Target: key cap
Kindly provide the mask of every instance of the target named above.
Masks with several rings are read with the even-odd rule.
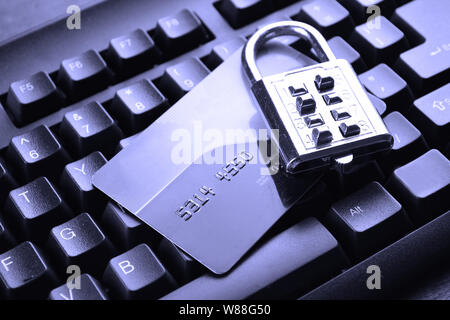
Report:
[[[113,67],[123,75],[131,75],[145,70],[152,66],[156,61],[159,55],[154,42],[148,34],[141,29],[138,29],[126,35],[112,39],[109,44],[108,51]]]
[[[395,199],[377,182],[371,182],[363,188],[355,192],[333,204],[331,208],[324,218],[324,222],[327,227],[337,238],[340,243],[353,259],[360,260],[381,249],[406,234],[412,226],[400,203]]]
[[[427,93],[447,83],[449,78],[450,60],[450,55],[448,33],[443,30],[448,30],[448,6],[445,1],[437,0],[415,0],[397,9],[394,14],[392,19],[395,24],[405,30],[413,45],[418,45],[401,54],[396,68],[400,73],[410,84],[413,90],[419,94],[423,93]]]
[[[368,65],[370,67],[383,62],[392,65],[397,59],[399,54],[409,48],[409,45],[404,33],[383,16],[380,16],[377,21],[380,25],[380,28],[375,27],[370,23],[364,23],[356,27],[349,39],[350,44],[354,47],[358,48],[364,60]]]
[[[383,119],[386,126],[394,139],[394,144],[388,156],[383,156],[377,161],[385,168],[385,172],[392,172],[392,170],[409,162],[417,158],[428,150],[428,146],[420,131],[415,127],[399,112],[392,112]]]
[[[94,152],[77,161],[67,164],[61,176],[60,184],[69,203],[78,211],[88,211],[97,216],[102,212],[106,204],[106,200],[100,192],[94,188],[91,182],[91,179],[95,172],[103,166],[107,161],[101,152]]]
[[[5,225],[2,219],[0,217],[0,253],[4,253],[3,252],[8,250],[11,249],[15,242],[10,232],[5,227]]]
[[[450,136],[450,84],[446,84],[446,85],[430,93],[415,101],[411,109],[411,119],[420,129],[426,137],[427,141],[442,150],[449,141],[448,137]]]
[[[8,194],[8,192],[12,189],[16,187],[16,184],[14,180],[6,169],[2,161],[0,159],[0,202],[1,204]]]
[[[237,29],[254,21],[257,20],[271,11],[271,2],[264,0],[220,0],[217,4],[217,8],[219,11],[233,28]]]
[[[69,289],[66,283],[54,289],[50,292],[49,299],[52,300],[107,300],[107,296],[98,281],[88,274],[81,274],[80,278],[80,288]]]
[[[244,45],[246,40],[242,37],[238,37],[218,45],[214,46],[211,52],[208,56],[205,63],[211,71],[213,70],[229,57],[233,53],[238,49]]]
[[[138,132],[144,129],[160,116],[168,107],[168,101],[152,83],[145,79],[122,89],[118,90],[111,105],[111,111],[119,120],[119,125],[129,132],[134,133]]]
[[[126,252],[112,259],[108,264],[103,277],[104,281],[111,289],[113,295],[118,298],[123,299],[153,299],[158,298],[176,288],[176,284],[172,277],[147,245],[141,244]]]
[[[372,16],[378,12],[386,17],[390,17],[395,9],[395,5],[394,0],[338,0],[338,2],[344,6],[350,13],[352,17],[355,22],[360,24],[367,21]],[[379,12],[372,8],[373,6],[377,6],[379,8]]]
[[[106,64],[100,55],[92,49],[78,56],[68,59],[62,61],[58,75],[58,83],[71,98],[81,98],[102,90],[108,86],[111,76]]]
[[[184,252],[171,242],[165,238],[163,238],[158,248],[157,254],[161,259],[164,264],[175,278],[177,282],[181,285],[186,283],[196,278],[201,274],[204,273],[203,267],[195,260]]]
[[[108,202],[102,216],[102,224],[112,240],[115,242],[116,247],[124,250],[128,250],[141,243],[148,243],[151,247],[156,248],[159,243],[161,236],[130,213],[126,212],[123,208],[111,202]]]
[[[91,102],[81,107],[66,113],[60,127],[60,135],[72,149],[75,156],[84,156],[94,151],[100,151],[108,157],[114,153],[115,146],[122,137],[122,133],[115,122],[102,106],[97,102]]]
[[[355,72],[358,74],[367,70],[367,66],[363,60],[359,52],[357,51],[345,41],[345,40],[338,36],[329,39],[328,43],[332,51],[335,55],[337,59],[344,59],[348,61],[352,66]]]
[[[335,238],[314,218],[307,218],[270,239],[257,248],[239,264],[226,277],[218,277],[208,274],[203,275],[165,296],[163,300],[207,299],[280,299],[298,296],[339,273],[348,264],[347,260]]]
[[[82,213],[74,218],[62,224],[55,227],[51,230],[48,242],[48,249],[53,255],[54,260],[59,267],[58,272],[65,274],[67,265],[78,265],[83,273],[90,273],[96,276],[100,275],[103,271],[108,261],[115,252],[110,242],[90,216],[88,213]]]
[[[411,104],[413,97],[412,93],[407,83],[388,66],[384,64],[380,64],[358,76],[365,88],[377,97],[383,100],[392,111],[394,109],[399,110],[406,110]]]
[[[194,87],[204,78],[209,74],[209,70],[204,66],[198,58],[190,58],[188,59],[168,68],[167,68],[160,81],[160,85],[164,92],[168,91],[168,96],[176,100],[180,99],[180,98]]]
[[[47,263],[45,258],[35,246],[33,243],[27,241],[22,243],[10,250],[0,255],[0,293],[8,299],[43,299],[47,296],[49,291],[56,283],[56,279],[54,274]]]
[[[158,20],[154,34],[154,38],[156,42],[163,50],[165,55],[171,57],[188,51],[207,41],[209,38],[208,32],[196,14],[189,10],[183,8],[183,10]]]
[[[63,101],[61,93],[57,89],[55,85],[46,72],[39,72],[30,76],[29,78],[11,83],[8,93],[6,102],[7,106],[14,116],[18,124],[22,125],[28,123],[53,112],[62,106]]]
[[[22,181],[27,182],[40,176],[46,176],[52,179],[57,177],[65,164],[70,160],[68,155],[49,128],[45,125],[41,125],[26,133],[12,138],[7,151],[7,155],[9,162],[15,167],[16,174]]]
[[[382,100],[375,96],[367,92],[367,95],[372,103],[379,114],[380,116],[384,115],[387,109],[386,105],[383,100]]]
[[[417,224],[421,224],[445,212],[448,208],[448,195],[450,191],[450,165],[449,160],[436,149],[432,149],[413,161],[395,170],[388,181],[388,188],[395,197],[404,205],[409,216]]]
[[[52,227],[68,219],[71,215],[70,210],[59,195],[50,181],[46,177],[41,177],[23,186],[11,191],[5,205],[5,218],[9,224],[16,229],[16,234],[20,240],[31,240],[42,243],[43,240],[47,238],[49,232]]]
[[[450,213],[449,211],[426,225],[412,232],[393,244],[371,256],[367,259],[342,273],[336,277],[305,295],[301,299],[319,300],[324,299],[342,300],[353,299],[373,300],[378,299],[394,299],[399,297],[398,292],[408,287],[426,274],[430,273],[436,265],[441,264],[448,256],[450,249],[450,241],[448,241],[448,231],[450,227]],[[379,266],[381,273],[381,290],[368,290],[367,281],[371,274],[366,273],[368,269],[374,275],[374,268],[369,266]]]
[[[348,11],[336,1],[322,0],[316,0],[303,5],[298,15],[294,19],[308,23],[315,27],[327,39],[337,36],[343,36],[345,37],[350,33],[354,26],[353,21]]]

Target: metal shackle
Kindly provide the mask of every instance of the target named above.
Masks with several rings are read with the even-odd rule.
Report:
[[[320,62],[324,62],[336,59],[326,40],[325,39],[318,30],[307,24],[295,21],[282,21],[267,25],[257,31],[249,38],[242,51],[242,61],[243,67],[252,85],[263,78],[256,64],[256,55],[258,51],[267,41],[280,36],[297,36],[308,41],[310,43]]]

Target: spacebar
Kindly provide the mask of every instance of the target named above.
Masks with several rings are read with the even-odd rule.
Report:
[[[204,275],[179,288],[161,299],[166,300],[184,300],[211,299],[215,300],[230,299],[276,299],[297,297],[337,274],[346,266],[347,260],[341,248],[333,236],[314,218],[308,218],[291,227],[269,240],[246,257],[238,266],[225,276]]]
[[[444,262],[449,259],[448,252],[450,252],[450,211],[449,211],[389,246],[307,294],[299,299],[315,300],[330,299],[382,299],[395,298],[400,291],[418,279],[421,279],[426,272],[436,265]],[[374,270],[367,274],[367,268],[372,265],[380,267],[381,279],[379,285],[380,289],[373,288],[369,290],[367,284],[367,280],[371,275],[375,275]]]

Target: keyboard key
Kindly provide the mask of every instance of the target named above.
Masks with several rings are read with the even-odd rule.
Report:
[[[175,278],[180,285],[184,284],[198,277],[204,270],[202,266],[198,262],[188,255],[182,250],[165,238],[163,238],[158,248],[157,254],[161,257],[162,261],[164,264]]]
[[[262,17],[271,11],[271,5],[270,1],[264,0],[221,0],[217,3],[217,7],[220,12],[232,27],[236,29],[241,27],[254,21]]]
[[[107,295],[105,294],[98,281],[96,280],[88,274],[81,274],[80,279],[80,288],[69,289],[68,284],[64,284],[59,287],[54,289],[50,292],[49,299],[52,300],[107,300]]]
[[[176,100],[180,98],[194,87],[204,78],[209,74],[209,71],[198,58],[189,58],[189,59],[168,68],[166,70],[160,81],[160,85],[164,92],[167,92],[170,97]]]
[[[411,162],[395,170],[390,178],[388,182],[388,188],[392,193],[405,207],[407,212],[411,218],[416,224],[420,224],[429,220],[432,218],[444,213],[448,208],[448,195],[450,191],[450,164],[448,159],[437,150],[433,149]]]
[[[385,102],[390,110],[405,110],[409,108],[413,98],[412,93],[407,83],[388,66],[384,64],[380,64],[358,76],[360,80],[367,90]]]
[[[213,70],[234,53],[238,49],[244,45],[246,41],[244,37],[238,37],[218,45],[214,46],[211,52],[208,56],[206,60],[206,64],[210,70]]]
[[[415,128],[400,112],[392,112],[383,119],[388,130],[394,138],[394,143],[389,155],[380,157],[378,161],[380,165],[384,167],[386,172],[390,172],[394,169],[413,160],[424,153],[428,150],[428,146],[420,131]]]
[[[58,272],[65,273],[66,269],[65,267],[69,265],[78,265],[83,273],[90,273],[94,275],[100,275],[103,271],[108,261],[114,253],[113,247],[100,229],[88,213],[83,213],[68,221],[53,228],[50,233],[48,244],[48,249],[54,256],[55,262],[59,265]]]
[[[126,252],[112,259],[109,263],[105,271],[103,279],[111,289],[113,295],[118,298],[123,299],[153,299],[158,298],[176,288],[176,284],[172,277],[147,245],[141,244]]]
[[[134,84],[119,90],[117,92],[111,105],[111,111],[119,120],[119,125],[132,134],[144,129],[160,116],[168,107],[168,101],[152,83],[145,79]]]
[[[351,46],[343,39],[338,36],[329,40],[328,43],[332,51],[335,55],[337,59],[344,59],[348,61],[352,66],[355,72],[358,74],[368,69],[360,54]]]
[[[103,155],[99,152],[95,152],[77,161],[67,164],[61,176],[60,184],[69,203],[78,211],[88,211],[97,216],[102,212],[106,204],[106,200],[100,192],[94,188],[91,182],[91,179],[95,172],[103,166],[107,161]]]
[[[240,263],[225,277],[217,277],[210,274],[203,275],[172,292],[163,298],[168,300],[203,299],[279,299],[296,297],[324,282],[338,273],[347,266],[347,259],[338,243],[325,227],[314,218],[307,218],[270,239],[257,248]]]
[[[0,202],[1,204],[8,194],[10,190],[16,187],[16,184],[14,180],[6,169],[4,165],[0,159]]]
[[[371,182],[363,188],[355,192],[333,204],[330,210],[324,218],[325,224],[329,229],[337,238],[346,251],[356,260],[360,260],[381,249],[407,233],[412,226],[400,203],[396,200],[377,182]]]
[[[436,265],[440,265],[447,260],[450,249],[450,241],[448,241],[448,230],[450,230],[450,211],[414,231],[363,261],[340,274],[331,280],[305,295],[300,299],[319,300],[370,300],[391,299],[405,296],[404,288],[411,288],[411,284],[415,284],[412,288],[421,290],[424,286],[416,284],[418,279],[423,279],[424,275],[435,269]],[[368,290],[367,281],[370,276],[367,271],[370,266],[379,266],[381,271],[381,290]]]
[[[157,43],[163,50],[165,55],[169,57],[186,52],[194,48],[207,41],[209,37],[208,33],[201,21],[196,14],[189,10],[184,9],[174,14],[166,17],[159,19],[154,33],[154,38]]]
[[[129,75],[144,71],[150,67],[155,62],[159,55],[154,43],[148,34],[141,29],[137,29],[127,35],[126,35],[115,38],[110,41],[108,51],[113,66],[121,75]]]
[[[375,96],[367,92],[366,93],[370,100],[379,114],[380,116],[384,115],[387,109],[386,105],[383,100],[382,100]]]
[[[8,229],[6,229],[5,225],[2,219],[0,217],[0,253],[2,253],[5,251],[11,249],[14,244],[14,240],[11,234]]]
[[[46,177],[41,177],[21,187],[11,191],[5,205],[5,218],[9,224],[16,229],[16,234],[20,240],[31,240],[42,243],[48,236],[50,229],[54,226],[61,223],[69,218],[71,214],[69,209],[63,200],[59,195],[50,181]]]
[[[60,135],[71,148],[75,156],[83,156],[95,151],[100,151],[109,157],[113,155],[116,146],[118,142],[122,137],[122,133],[115,122],[102,106],[97,102],[91,102],[79,108],[66,113],[60,127]]]
[[[379,13],[386,17],[390,17],[395,9],[395,5],[394,0],[337,0],[348,10],[349,10],[354,21],[359,24],[368,21],[369,18],[377,12],[370,8],[376,5],[379,9]]]
[[[303,5],[300,12],[294,19],[305,22],[312,25],[314,27],[327,39],[337,36],[341,36],[345,37],[350,33],[354,26],[353,21],[348,11],[344,7],[334,0],[316,0]]]
[[[106,64],[100,55],[93,50],[90,50],[76,57],[68,59],[62,61],[58,75],[58,83],[69,96],[73,98],[81,98],[91,94],[102,90],[108,86],[111,76]]]
[[[110,238],[114,241],[117,248],[125,250],[128,250],[141,243],[148,243],[151,247],[156,248],[162,237],[155,231],[142,222],[132,214],[127,212],[119,206],[110,202],[108,202],[102,216],[102,223],[106,233],[112,236]]]
[[[14,248],[0,255],[0,294],[9,299],[43,299],[47,296],[49,291],[56,284],[56,279],[54,274],[47,263],[45,258],[35,246],[30,242],[23,242]]]
[[[62,96],[47,73],[39,72],[32,75],[27,79],[22,80],[11,83],[8,93],[6,103],[9,109],[12,113],[19,124],[24,124],[38,119],[57,110],[63,104]]]
[[[392,65],[397,59],[399,54],[409,48],[408,42],[402,31],[400,30],[383,16],[379,16],[378,20],[380,24],[380,28],[372,27],[371,23],[364,23],[356,27],[349,40],[350,44],[354,47],[358,48],[362,55],[364,60],[370,67],[383,62]]]
[[[15,175],[19,177],[22,181],[27,182],[40,176],[46,176],[52,179],[57,177],[65,164],[69,161],[68,155],[49,128],[45,125],[41,125],[30,131],[19,136],[13,137],[7,150],[7,157],[16,170]]]
[[[407,35],[412,42],[412,44],[417,46],[401,54],[398,63],[396,67],[416,92],[421,93],[427,93],[447,83],[449,78],[450,62],[450,55],[448,33],[443,30],[448,30],[448,5],[446,1],[438,0],[418,0],[410,2],[396,10],[393,16],[393,20],[396,25],[402,28],[405,32],[410,31]]]
[[[426,139],[436,147],[443,149],[449,141],[450,133],[450,84],[446,84],[446,85],[430,93],[415,101],[411,110],[411,118],[415,124],[419,127],[426,137]]]

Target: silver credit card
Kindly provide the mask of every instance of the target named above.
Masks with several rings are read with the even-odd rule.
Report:
[[[219,274],[229,271],[240,259],[293,204],[319,180],[321,174],[315,173],[297,175],[289,175],[278,169],[277,161],[267,162],[267,148],[258,148],[258,142],[265,143],[267,135],[271,137],[259,113],[241,69],[240,49],[172,107],[94,175],[93,182],[94,186],[174,243],[213,272]],[[298,52],[279,43],[269,44],[269,49],[261,61],[270,65],[277,65],[285,70],[298,68],[301,62]]]

